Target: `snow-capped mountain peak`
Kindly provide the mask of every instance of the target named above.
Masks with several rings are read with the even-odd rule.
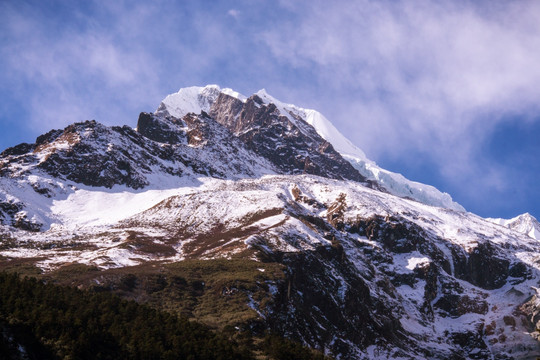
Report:
[[[463,207],[454,201],[449,194],[440,191],[432,186],[409,180],[400,174],[389,171],[380,167],[373,161],[367,158],[364,152],[343,135],[324,115],[314,109],[307,109],[280,101],[268,93],[264,88],[254,94],[266,105],[274,104],[280,114],[284,116],[301,131],[309,133],[306,124],[311,125],[319,136],[328,141],[339,154],[346,160],[366,179],[377,183],[378,187],[394,195],[415,200],[429,205],[448,208],[458,211],[466,211]],[[192,87],[180,89],[177,93],[169,95],[164,99],[158,109],[157,113],[166,113],[179,118],[190,112],[199,113],[203,111],[209,113],[221,93],[246,103],[247,97],[231,89],[222,89],[216,85],[208,85],[204,87]]]
[[[368,159],[363,151],[359,148],[355,146],[352,142],[339,132],[331,122],[319,112],[315,110],[302,108],[295,105],[282,102],[269,94],[266,89],[262,89],[254,94],[262,99],[264,103],[268,104],[273,103],[280,109],[285,116],[291,117],[291,115],[299,117],[310,125],[314,127],[316,131],[321,137],[330,142],[337,151],[343,156],[350,156],[361,159],[368,163],[374,163]]]
[[[220,93],[236,98],[242,101],[247,100],[245,96],[229,88],[222,89],[217,85],[208,85],[203,87],[197,86],[182,88],[177,92],[169,95],[164,99],[158,108],[158,113],[166,111],[168,114],[180,119],[187,114],[190,113],[200,114],[202,111],[209,112],[211,106],[218,97]]]
[[[343,135],[326,117],[316,110],[310,109],[306,109],[290,104],[286,104],[269,95],[264,88],[255,94],[261,97],[265,102],[274,103],[287,114],[287,113],[299,116],[310,125],[314,127],[318,134],[326,140],[367,179],[375,181],[391,194],[402,197],[411,198],[426,204],[436,206],[448,208],[459,211],[466,211],[461,205],[453,201],[450,195],[442,192],[432,186],[409,180],[400,174],[389,171],[381,168],[373,161],[367,158],[364,152]]]
[[[540,224],[537,219],[528,213],[525,213],[511,219],[493,218],[488,218],[487,220],[499,225],[509,228],[521,233],[525,234],[534,239],[540,240]]]

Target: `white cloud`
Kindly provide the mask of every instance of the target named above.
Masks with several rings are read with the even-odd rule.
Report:
[[[496,3],[460,1],[365,1],[345,1],[297,3],[286,8],[297,16],[289,24],[267,30],[263,35],[265,42],[279,62],[299,68],[313,67],[320,87],[331,87],[338,99],[334,106],[328,101],[325,106],[349,136],[375,158],[389,152],[402,154],[407,151],[423,152],[443,164],[442,173],[449,178],[477,175],[481,172],[490,173],[491,179],[500,179],[497,168],[476,162],[477,145],[509,114],[525,116],[539,110],[540,86],[540,10],[540,2],[530,1]],[[492,181],[493,187],[501,187],[501,181]]]
[[[21,88],[22,96],[27,97],[25,105],[29,107],[31,126],[34,130],[45,131],[53,127],[61,127],[73,122],[93,118],[109,124],[132,123],[136,120],[136,114],[127,114],[125,110],[135,103],[140,107],[148,103],[148,99],[157,97],[160,78],[157,74],[157,60],[140,44],[125,36],[130,35],[120,23],[120,18],[133,26],[146,20],[146,15],[140,6],[118,9],[123,15],[111,14],[118,22],[99,24],[96,19],[80,16],[77,20],[64,24],[58,24],[29,7],[15,7],[3,6],[7,14],[4,23],[8,36],[2,45],[3,60],[10,73],[2,75],[9,81],[15,84],[28,83],[30,87]]]
[[[86,4],[91,8],[86,14],[74,8],[62,7],[58,10],[67,12],[51,18],[30,6],[0,5],[6,17],[0,28],[7,36],[0,42],[1,60],[7,70],[1,75],[3,81],[12,83],[20,88],[19,98],[24,98],[30,117],[30,127],[38,133],[86,119],[94,119],[109,124],[134,124],[139,111],[152,111],[167,94],[183,86],[202,85],[200,78],[208,77],[208,82],[215,82],[205,73],[211,73],[215,63],[237,49],[237,38],[219,21],[210,21],[205,12],[188,6],[178,8],[162,3],[135,3],[119,1],[105,4],[98,1]],[[232,11],[231,16],[239,15],[238,11]]]

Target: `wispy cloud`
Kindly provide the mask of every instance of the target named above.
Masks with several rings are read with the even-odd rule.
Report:
[[[157,61],[139,47],[126,44],[114,27],[104,27],[81,15],[77,22],[65,27],[58,27],[54,20],[44,21],[44,15],[29,7],[3,6],[6,17],[3,25],[9,34],[9,41],[3,44],[2,50],[3,60],[11,72],[2,76],[14,83],[23,81],[32,85],[24,89],[27,99],[25,106],[29,107],[31,126],[43,130],[90,118],[100,118],[102,122],[112,123],[117,121],[116,117],[126,117],[120,111],[132,102],[145,103],[144,98],[154,94],[157,90],[158,78],[155,72]],[[125,105],[110,106],[113,101],[123,101]],[[126,12],[126,16],[134,16],[133,13]]]
[[[92,117],[107,124],[133,124],[136,120],[138,111],[152,111],[164,96],[180,87],[216,82],[217,75],[231,67],[231,59],[243,59],[236,53],[240,47],[237,34],[232,31],[226,17],[238,17],[241,13],[237,10],[211,9],[222,17],[214,15],[209,18],[204,6],[170,6],[168,2],[137,3],[122,1],[106,3],[94,1],[85,3],[85,10],[66,5],[44,10],[36,6],[3,3],[0,8],[5,17],[0,29],[6,36],[0,41],[1,63],[6,70],[0,79],[20,88],[19,98],[23,98],[31,122],[28,126],[40,132]]]
[[[540,2],[530,1],[496,3],[464,1],[351,1],[295,3],[286,7],[297,17],[285,26],[270,29],[264,33],[265,42],[279,61],[298,68],[313,67],[320,85],[334,89],[336,95],[342,99],[333,110],[354,141],[375,157],[390,153],[420,152],[436,158],[444,165],[443,174],[449,178],[478,175],[479,171],[492,174],[491,178],[498,178],[497,168],[475,161],[477,147],[499,122],[508,120],[508,115],[518,115],[523,118],[539,109],[540,86],[540,25]],[[493,181],[493,187],[504,186],[498,181]]]

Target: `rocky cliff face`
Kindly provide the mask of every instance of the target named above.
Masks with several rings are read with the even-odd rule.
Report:
[[[221,92],[210,108],[210,115],[227,128],[240,139],[252,150],[272,162],[284,174],[312,174],[337,179],[346,179],[362,182],[366,180],[358,171],[335,150],[331,144],[319,136],[313,127],[308,124],[302,119],[291,114],[282,114],[273,103],[265,104],[256,94],[243,102]]]
[[[107,127],[90,120],[42,135],[32,144],[21,144],[0,154],[0,267],[34,266],[52,274],[75,262],[94,269],[82,275],[73,273],[73,286],[101,286],[136,299],[155,299],[161,293],[181,302],[191,316],[212,322],[218,319],[229,329],[246,329],[261,336],[269,330],[343,359],[519,359],[540,356],[538,325],[540,313],[536,290],[540,279],[537,240],[512,226],[504,227],[469,213],[431,206],[375,190],[302,118],[256,96],[244,99],[210,89],[194,102],[171,102],[154,113],[140,113],[136,130],[128,127]],[[197,272],[187,299],[181,298],[189,282],[166,272],[183,262],[217,262],[215,273],[221,273],[225,258],[236,264],[251,263],[249,273],[230,271],[205,285]],[[234,298],[244,318],[233,316],[216,307],[194,310],[202,302],[225,304]],[[156,283],[149,284],[140,273],[145,266],[155,272]],[[281,276],[271,277],[266,269],[281,269]]]

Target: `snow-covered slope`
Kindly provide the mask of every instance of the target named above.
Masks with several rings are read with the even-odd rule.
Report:
[[[525,213],[511,219],[493,218],[488,218],[487,220],[496,224],[512,229],[521,233],[525,234],[534,239],[540,240],[540,224],[537,219],[528,213]]]
[[[235,179],[246,177],[256,177],[275,173],[273,165],[248,149],[225,128],[208,117],[191,114],[171,125],[163,117],[142,113],[139,119],[141,131],[137,132],[128,127],[107,127],[94,121],[76,123],[61,130],[54,130],[39,137],[34,144],[22,144],[4,151],[0,157],[0,220],[5,224],[28,230],[45,230],[55,223],[56,214],[50,207],[56,201],[71,196],[73,189],[92,187],[111,189],[115,188],[147,191],[179,188],[189,179],[194,179],[198,176]],[[76,211],[84,221],[91,222],[92,216],[83,209]],[[168,135],[175,140],[170,143],[164,141]],[[95,201],[100,197],[89,200],[89,206]],[[159,127],[166,122],[168,127]]]
[[[303,128],[302,120],[315,128],[318,134],[327,141],[367,179],[375,181],[381,187],[390,193],[397,196],[410,198],[430,205],[448,208],[460,211],[466,211],[461,205],[453,201],[450,195],[442,192],[432,186],[412,181],[399,174],[381,168],[366,157],[365,153],[339,132],[327,118],[316,110],[306,109],[279,101],[263,89],[254,94],[266,104],[274,104],[281,115],[286,116],[290,121],[301,129]],[[221,89],[216,85],[209,85],[205,87],[193,87],[180,89],[177,93],[167,96],[159,107],[157,112],[165,112],[176,117],[181,117],[190,112],[210,111],[220,92],[245,102],[247,97],[229,89]]]

